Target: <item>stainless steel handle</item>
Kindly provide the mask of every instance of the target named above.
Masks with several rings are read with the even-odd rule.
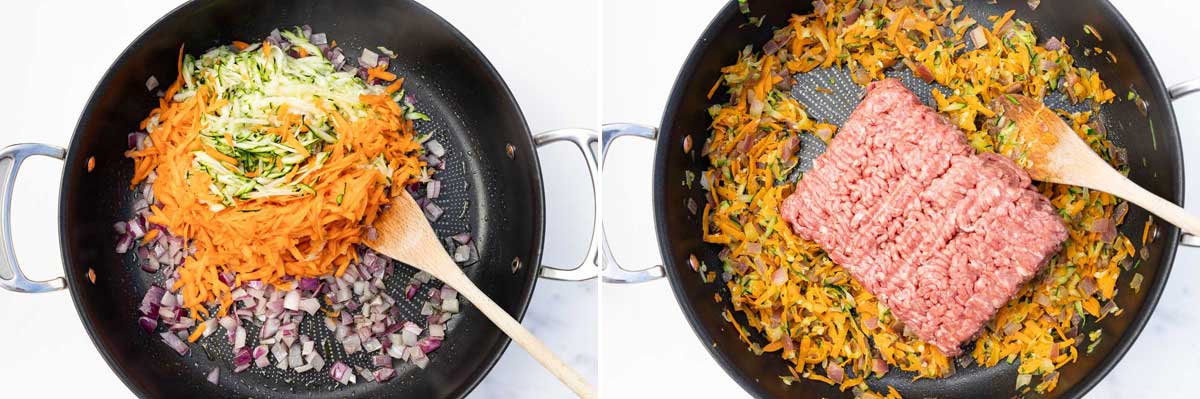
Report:
[[[665,276],[665,269],[661,264],[638,270],[632,270],[624,268],[617,262],[609,245],[606,234],[603,230],[603,223],[601,222],[601,230],[604,259],[604,264],[601,273],[604,283],[640,283],[655,280]],[[611,143],[618,138],[625,136],[642,138],[655,141],[657,137],[657,128],[634,124],[607,124],[602,127],[601,166],[602,169]]]
[[[579,128],[568,128],[541,132],[534,135],[535,144],[539,148],[552,143],[563,141],[572,143],[580,150],[586,161],[590,180],[592,184],[595,207],[593,211],[594,216],[591,240],[589,244],[587,255],[582,264],[572,269],[560,269],[544,265],[540,269],[540,277],[554,280],[573,281],[584,281],[596,278],[600,271],[600,243],[601,219],[599,201],[600,188],[598,175],[599,167],[596,147],[598,140],[596,132],[592,130]]]
[[[1186,81],[1173,85],[1168,88],[1168,92],[1171,100],[1177,100],[1200,91],[1200,79],[1195,79]],[[1200,247],[1200,237],[1190,234],[1184,233],[1180,242],[1182,245],[1192,247]]]
[[[1168,92],[1172,100],[1176,100],[1199,91],[1200,91],[1200,79],[1194,79],[1170,86]]]
[[[66,280],[62,277],[44,281],[29,280],[19,267],[12,241],[11,220],[11,204],[17,173],[24,160],[30,156],[39,155],[61,159],[65,158],[65,150],[59,147],[41,144],[19,144],[0,149],[0,287],[15,292],[38,293],[62,290],[66,287]]]

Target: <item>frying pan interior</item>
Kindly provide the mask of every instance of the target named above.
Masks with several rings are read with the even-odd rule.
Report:
[[[535,153],[522,114],[501,78],[472,44],[448,23],[415,2],[374,0],[343,2],[306,0],[245,2],[225,0],[187,3],[153,25],[118,58],[97,87],[78,124],[67,159],[63,179],[60,222],[66,273],[76,306],[95,344],[114,370],[137,395],[145,397],[370,397],[461,397],[471,390],[497,359],[509,340],[474,308],[469,306],[451,322],[447,340],[424,371],[408,364],[398,367],[398,378],[385,384],[365,383],[338,388],[325,371],[300,374],[271,367],[234,374],[230,371],[230,348],[221,332],[204,339],[187,356],[179,357],[155,336],[138,330],[137,305],[148,286],[164,277],[141,272],[131,255],[116,255],[112,223],[130,218],[132,163],[123,157],[127,136],[158,101],[143,85],[151,74],[167,85],[175,78],[176,55],[182,43],[191,55],[234,40],[259,41],[273,29],[310,24],[316,32],[325,32],[345,48],[347,57],[357,58],[362,47],[384,46],[399,54],[394,64],[419,109],[434,120],[416,124],[419,131],[430,132],[447,147],[447,169],[437,174],[445,185],[439,203],[447,212],[434,226],[442,237],[468,230],[475,234],[482,261],[465,269],[469,276],[507,311],[520,318],[532,293],[536,268],[510,269],[511,260],[518,257],[527,265],[539,265],[542,234],[542,191]],[[309,317],[301,328],[322,346],[329,340],[325,359],[343,359],[341,350],[317,317]],[[423,320],[418,305],[401,301],[406,320]],[[405,267],[397,269],[390,288],[402,287],[413,271]],[[220,385],[207,383],[205,376],[214,367],[222,368]],[[359,352],[348,365],[368,365],[367,355]],[[89,174],[83,164],[94,155],[97,167]],[[91,284],[85,276],[88,269],[95,269],[96,282]],[[505,145],[513,144],[517,157],[506,156]]]
[[[728,302],[728,293],[720,283],[704,284],[685,262],[692,253],[709,264],[720,264],[717,255],[721,247],[701,242],[700,217],[691,215],[684,205],[688,197],[702,204],[706,200],[702,188],[689,189],[679,184],[688,169],[697,173],[711,166],[703,157],[690,158],[678,149],[686,134],[703,143],[710,121],[705,110],[711,103],[705,97],[710,86],[720,75],[720,67],[734,63],[739,49],[752,43],[757,51],[793,13],[804,14],[813,11],[809,2],[771,2],[750,0],[752,15],[767,15],[762,27],[746,26],[733,1],[721,10],[697,43],[679,75],[664,117],[658,145],[655,186],[660,245],[675,294],[693,327],[713,356],[746,390],[759,397],[823,398],[849,395],[823,383],[804,380],[788,386],[777,377],[789,375],[786,362],[773,355],[755,356],[720,314]],[[1098,118],[1106,125],[1111,141],[1128,149],[1133,181],[1163,197],[1182,202],[1182,167],[1178,135],[1168,97],[1154,65],[1132,30],[1110,4],[1103,0],[1042,2],[1037,11],[1031,11],[1025,1],[963,2],[966,14],[986,23],[986,17],[1016,9],[1015,17],[1031,23],[1042,42],[1051,36],[1064,37],[1079,65],[1094,68],[1121,99],[1131,87],[1152,104],[1148,118],[1141,115],[1132,102],[1121,100],[1103,107]],[[1150,259],[1137,269],[1146,279],[1140,292],[1121,288],[1115,301],[1126,312],[1098,323],[1085,322],[1084,332],[1100,327],[1106,335],[1093,353],[1062,369],[1058,388],[1047,397],[1079,397],[1103,377],[1130,346],[1148,318],[1164,286],[1178,239],[1178,230],[1172,226],[1161,225],[1162,238],[1149,245]],[[993,368],[965,367],[948,378],[912,381],[912,374],[892,371],[883,379],[868,379],[870,387],[883,392],[892,385],[905,397],[972,398],[1014,398],[1016,365],[1003,363]],[[834,69],[798,74],[792,93],[806,106],[813,117],[840,125],[856,106],[863,89],[850,81],[847,71]],[[887,75],[899,78],[928,104],[930,87],[906,70],[894,70]],[[1121,231],[1131,237],[1140,237],[1142,224],[1148,214],[1133,206]],[[825,149],[822,143],[808,136],[802,143],[802,156],[807,163]],[[1083,56],[1084,47],[1100,46],[1116,55],[1118,62],[1113,63],[1102,56]],[[1100,42],[1083,32],[1083,24],[1092,25],[1104,39]],[[1057,107],[1068,103],[1060,96],[1049,96],[1046,102]],[[834,94],[822,94],[812,90],[816,85],[833,89]],[[1127,288],[1131,273],[1124,274],[1116,286]],[[712,300],[714,291],[726,298],[721,304]],[[765,343],[763,336],[754,334],[754,340]],[[711,102],[722,102],[726,99],[715,97]],[[745,326],[745,317],[735,315]]]

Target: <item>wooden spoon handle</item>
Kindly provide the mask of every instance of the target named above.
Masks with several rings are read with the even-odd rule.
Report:
[[[484,293],[461,272],[454,276],[443,276],[442,281],[458,291],[513,340],[543,366],[581,398],[588,399],[593,399],[597,397],[595,390],[583,377],[559,358],[542,342]]]
[[[1127,179],[1123,178],[1112,182],[1113,188],[1100,188],[1137,205],[1166,221],[1180,228],[1186,233],[1194,235],[1200,235],[1200,218],[1169,201],[1158,196]]]

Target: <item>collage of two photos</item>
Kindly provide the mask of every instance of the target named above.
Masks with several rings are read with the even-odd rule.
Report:
[[[195,398],[1188,398],[1178,383],[1200,370],[1187,348],[1200,302],[1193,293],[1200,219],[1187,210],[1185,184],[1197,143],[1185,133],[1200,122],[1189,96],[1200,90],[1199,55],[1181,49],[1200,26],[1186,16],[1193,6],[1166,1],[1086,0],[584,0],[574,1],[318,0],[52,1],[7,4],[0,33],[23,41],[0,67],[0,83],[12,93],[1,102],[9,127],[0,137],[0,288],[0,368],[14,397]]]

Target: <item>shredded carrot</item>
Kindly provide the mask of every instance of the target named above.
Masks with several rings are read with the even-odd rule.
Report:
[[[232,43],[235,49],[239,51],[244,50],[249,47],[249,44],[241,41],[233,41]]]
[[[92,172],[94,170],[95,166],[95,158],[96,157],[92,156],[88,158],[86,167],[88,172]]]
[[[320,167],[309,156],[304,175],[296,167],[284,178],[312,189],[292,196],[242,200],[216,211],[211,205],[223,203],[209,188],[213,181],[207,173],[198,173],[194,168],[195,154],[201,152],[221,162],[226,168],[243,170],[245,176],[256,176],[251,167],[198,138],[205,115],[215,115],[223,104],[214,87],[199,83],[194,94],[176,102],[173,95],[182,88],[183,46],[176,65],[181,70],[166,96],[148,118],[151,145],[125,154],[134,160],[134,187],[154,172],[158,178],[151,183],[158,205],[151,206],[151,222],[164,226],[171,234],[186,239],[195,250],[177,269],[179,277],[172,289],[183,294],[183,304],[197,320],[210,316],[209,306],[219,306],[216,315],[224,315],[232,304],[231,287],[221,281],[220,274],[234,273],[238,282],[258,280],[281,289],[291,289],[294,279],[343,273],[355,258],[355,247],[363,241],[363,226],[371,223],[382,207],[389,203],[388,186],[401,187],[427,176],[412,122],[389,95],[362,95],[357,99],[364,109],[352,116],[318,101],[312,105],[332,118],[336,143],[328,144]],[[310,155],[293,133],[307,129],[299,115],[285,111],[258,129],[274,131],[300,155]],[[393,172],[387,177],[379,168],[367,167],[375,158],[384,158]],[[397,81],[388,87],[395,92],[403,81],[382,70],[376,76]],[[157,238],[157,228],[146,235],[144,243]],[[218,141],[229,146],[234,139],[227,134]],[[272,47],[264,41],[261,52],[269,56]],[[204,332],[202,323],[192,338]]]
[[[302,47],[294,47],[301,58],[307,57],[308,56],[308,52]]]
[[[385,89],[385,93],[390,95],[398,91],[402,87],[404,80],[403,78],[399,78],[392,83]]]
[[[146,233],[142,240],[142,243],[145,244],[149,243],[159,236],[161,232],[159,229],[152,229]]]
[[[397,79],[397,76],[394,74],[385,70],[382,66],[378,66],[373,68],[368,69],[368,80],[376,78],[386,81],[393,81]]]
[[[706,95],[706,98],[711,100],[713,96],[721,85],[722,81],[722,79],[717,79]]]
[[[1144,224],[1143,231],[1141,237],[1141,246],[1145,246],[1148,240],[1150,231],[1153,221],[1153,216],[1149,216]]]
[[[269,42],[267,41],[263,41],[262,48],[263,53],[265,57],[270,57],[271,49],[272,48]]]
[[[1004,14],[994,23],[992,33],[995,35],[999,35],[1001,30],[1004,26],[1011,18],[1014,14],[1016,10],[1009,10]]]
[[[195,329],[188,337],[188,342],[193,343],[200,339],[203,335],[207,328],[207,323],[200,323]]]

